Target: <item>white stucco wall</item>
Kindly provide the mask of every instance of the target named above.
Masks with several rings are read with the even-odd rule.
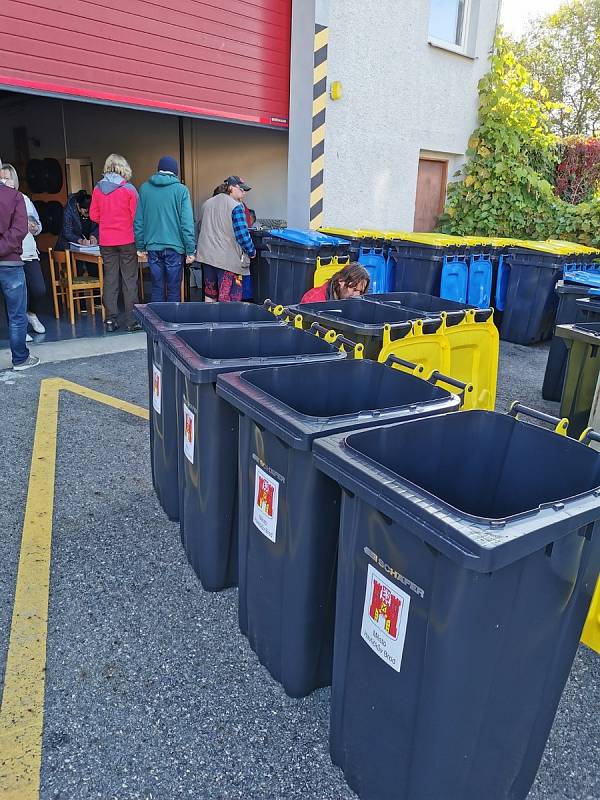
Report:
[[[342,81],[344,97],[338,101],[328,100],[327,115],[324,216],[326,225],[409,230],[413,229],[417,172],[420,151],[449,156],[449,178],[462,162],[468,139],[477,123],[477,83],[488,68],[498,9],[498,0],[474,0],[477,29],[473,31],[474,59],[431,46],[428,42],[430,0],[377,0],[377,9],[363,0],[330,0],[329,81]]]

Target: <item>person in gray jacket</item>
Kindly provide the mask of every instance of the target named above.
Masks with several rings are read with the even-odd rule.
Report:
[[[226,179],[213,196],[205,202],[201,210],[200,231],[197,247],[197,260],[201,262],[202,266],[206,302],[227,302],[242,301],[242,278],[249,274],[249,262],[257,254],[248,229],[243,202],[245,195],[252,188],[237,176],[231,176]]]

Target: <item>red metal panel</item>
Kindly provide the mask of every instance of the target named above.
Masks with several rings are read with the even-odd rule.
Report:
[[[284,127],[288,120],[291,0],[82,0],[2,0],[0,18],[4,35],[0,56],[0,86],[26,89],[135,106]]]

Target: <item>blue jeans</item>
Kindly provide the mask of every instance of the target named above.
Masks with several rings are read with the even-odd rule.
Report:
[[[166,289],[166,301],[179,301],[181,297],[181,285],[184,256],[172,249],[168,248],[160,251],[148,251],[148,263],[151,275],[152,286],[151,291],[151,302],[161,302],[165,300],[165,287]]]
[[[27,321],[27,293],[25,275],[23,267],[10,267],[0,265],[0,288],[5,298],[9,327],[9,342],[12,355],[12,364],[16,366],[26,361],[29,356],[29,351],[26,345]]]

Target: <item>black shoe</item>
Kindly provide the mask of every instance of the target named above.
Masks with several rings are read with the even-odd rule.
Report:
[[[136,322],[131,325],[127,326],[127,331],[133,333],[133,332],[137,332],[142,330],[142,325],[138,322]]]
[[[106,330],[108,332],[112,332],[116,331],[119,327],[118,323],[116,321],[112,320],[108,320],[105,324]]]

